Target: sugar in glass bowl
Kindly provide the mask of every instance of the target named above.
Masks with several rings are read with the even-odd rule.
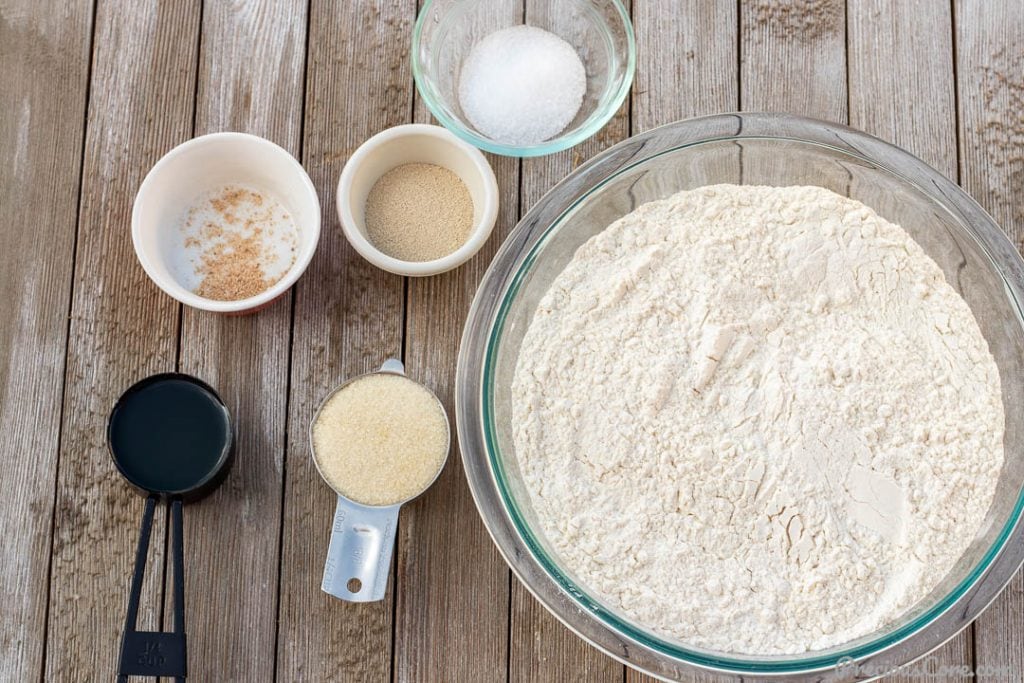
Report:
[[[542,198],[524,217],[496,255],[476,294],[462,339],[456,383],[456,415],[464,469],[481,517],[506,561],[526,587],[563,623],[603,651],[635,668],[669,680],[716,673],[749,680],[860,681],[882,676],[938,647],[976,618],[1013,576],[1024,557],[1024,423],[1019,408],[1024,398],[1024,261],[999,227],[962,189],[907,152],[845,126],[778,114],[742,113],[687,120],[652,130],[619,143],[580,167]],[[662,635],[616,611],[566,567],[543,534],[521,475],[512,433],[511,383],[524,335],[544,293],[584,242],[640,205],[681,191],[718,183],[783,186],[817,185],[864,203],[886,219],[903,227],[938,265],[972,311],[996,361],[1001,378],[1006,419],[1005,459],[985,521],[955,566],[928,595],[896,621],[840,646],[793,655],[760,656],[703,649]]]
[[[627,11],[620,0],[530,0],[524,13],[522,0],[426,0],[415,25],[412,50],[412,68],[417,87],[427,106],[440,123],[466,141],[486,151],[508,156],[529,157],[550,154],[573,146],[590,137],[603,127],[624,102],[633,80],[636,58],[634,34]],[[469,122],[459,103],[458,86],[463,61],[478,42],[495,31],[523,24],[536,27],[554,34],[574,47],[586,69],[586,91],[579,112],[560,134],[540,143],[523,146],[504,144],[487,137]]]

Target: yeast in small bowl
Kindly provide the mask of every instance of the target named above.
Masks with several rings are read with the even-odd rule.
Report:
[[[387,129],[370,138],[359,147],[345,166],[340,177],[337,194],[337,209],[344,233],[357,252],[369,262],[386,271],[403,276],[429,276],[452,270],[470,259],[486,242],[496,221],[498,208],[498,189],[494,172],[481,152],[442,127],[422,124],[408,124]],[[473,205],[472,221],[466,239],[458,249],[442,257],[423,261],[403,260],[387,254],[370,239],[366,223],[367,199],[377,181],[390,171],[407,164],[431,164],[453,172],[465,186]]]

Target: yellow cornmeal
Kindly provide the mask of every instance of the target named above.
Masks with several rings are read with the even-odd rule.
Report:
[[[404,501],[423,491],[431,482],[444,464],[449,442],[448,424],[442,408],[435,397],[424,387],[401,375],[373,374],[354,381],[331,397],[323,407],[313,427],[314,454],[322,474],[334,489],[355,502],[370,505],[390,505]]]

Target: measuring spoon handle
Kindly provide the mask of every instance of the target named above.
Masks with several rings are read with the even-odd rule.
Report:
[[[321,588],[325,592],[340,599],[352,602],[369,602],[382,600],[386,592],[400,505],[381,507],[363,506],[338,496],[334,520]]]
[[[144,578],[151,533],[158,495],[152,494],[147,497],[140,532],[119,661],[117,683],[127,683],[128,676],[168,677],[183,683],[187,674],[187,655],[184,625],[183,529],[181,500],[176,498],[169,503],[171,509],[172,537],[171,553],[173,557],[175,580],[174,610],[175,623],[173,632],[150,632],[137,630],[137,622],[142,585]]]

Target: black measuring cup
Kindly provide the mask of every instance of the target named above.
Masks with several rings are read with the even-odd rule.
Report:
[[[110,415],[107,427],[108,448],[114,463],[121,474],[146,500],[138,543],[118,670],[118,683],[127,682],[129,675],[172,677],[183,682],[188,673],[184,615],[183,502],[197,500],[215,489],[225,478],[233,458],[233,432],[229,413],[224,403],[209,385],[193,377],[177,373],[166,373],[145,378],[132,386],[119,398]],[[174,573],[173,594],[173,632],[141,632],[136,630],[140,597],[156,504],[161,499],[166,500],[171,512],[171,551]]]

